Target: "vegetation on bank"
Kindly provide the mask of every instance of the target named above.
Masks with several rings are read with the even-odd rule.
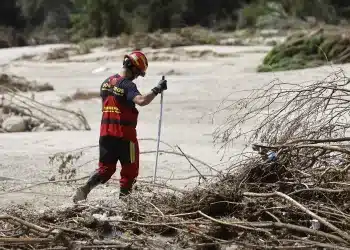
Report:
[[[321,66],[331,62],[337,64],[350,63],[350,36],[341,30],[334,30],[320,29],[313,32],[302,32],[296,33],[290,36],[282,43],[274,47],[265,57],[262,63],[258,68],[259,72],[292,70]]]
[[[246,30],[251,30],[254,36],[256,30],[267,29],[277,30],[278,35],[286,35],[289,30],[298,31],[282,44],[277,44],[264,59],[262,64],[258,68],[259,72],[298,69],[319,66],[331,61],[335,63],[345,63],[350,61],[350,55],[348,47],[349,39],[343,36],[341,31],[337,34],[326,32],[320,32],[310,35],[299,31],[304,29],[309,30],[327,24],[335,26],[349,25],[350,15],[350,3],[338,0],[221,0],[212,1],[206,0],[179,0],[175,1],[155,0],[38,0],[1,0],[0,5],[0,48],[19,46],[66,42],[78,43],[77,54],[86,54],[94,47],[103,45],[111,48],[126,47],[131,47],[135,49],[185,46],[196,44],[248,44],[236,37],[237,31]],[[62,53],[53,58],[68,56]],[[221,43],[224,39],[229,43]]]
[[[168,32],[172,29],[180,29],[185,27],[197,25],[215,31],[219,30],[230,31],[243,28],[269,28],[286,29],[296,26],[300,27],[300,21],[305,21],[311,19],[317,22],[323,22],[333,24],[339,24],[350,17],[348,3],[338,0],[240,0],[218,0],[214,1],[204,0],[179,0],[175,1],[155,0],[65,0],[1,0],[0,5],[0,47],[23,46],[21,45],[66,42],[80,42],[89,38],[104,37],[116,37],[122,34],[151,33],[159,31]]]

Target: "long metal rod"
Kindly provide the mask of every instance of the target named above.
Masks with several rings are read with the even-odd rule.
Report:
[[[153,179],[153,183],[155,183],[156,179],[157,170],[158,164],[159,150],[160,142],[161,128],[163,112],[163,91],[161,92],[160,105],[160,114],[158,128],[157,146],[156,154],[156,158],[154,170]],[[162,79],[164,80],[165,78],[163,75]]]

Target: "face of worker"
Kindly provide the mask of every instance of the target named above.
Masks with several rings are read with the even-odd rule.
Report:
[[[133,80],[138,78],[140,76],[144,77],[145,74],[143,73],[135,67],[133,67],[132,70],[133,76]]]

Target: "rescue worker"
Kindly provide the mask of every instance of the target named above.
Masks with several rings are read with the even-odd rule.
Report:
[[[100,129],[99,148],[99,166],[92,174],[85,185],[78,188],[73,198],[74,202],[86,199],[90,191],[98,185],[106,183],[116,171],[116,165],[119,159],[121,164],[120,179],[120,197],[130,194],[131,190],[139,172],[139,147],[137,137],[136,127],[138,118],[138,111],[135,104],[142,106],[149,105],[158,94],[167,89],[167,80],[161,80],[148,94],[142,95],[138,90],[133,80],[139,76],[144,77],[148,66],[148,61],[145,55],[139,51],[135,51],[130,54],[124,56],[123,65],[121,72],[106,79],[102,84],[100,89],[100,93],[102,100],[102,117]]]

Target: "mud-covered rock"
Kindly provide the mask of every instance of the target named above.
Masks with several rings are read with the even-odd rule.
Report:
[[[33,132],[43,132],[52,131],[56,130],[56,128],[52,126],[47,125],[43,123],[38,126],[33,126],[31,130]]]
[[[3,121],[2,126],[2,128],[7,132],[11,132],[9,133],[16,132],[24,132],[27,130],[27,126],[26,122],[24,118],[19,116],[11,116],[9,117]]]
[[[69,54],[68,52],[69,48],[60,48],[56,49],[51,49],[45,56],[45,60],[49,60],[48,61],[52,60],[65,59],[69,58]]]

